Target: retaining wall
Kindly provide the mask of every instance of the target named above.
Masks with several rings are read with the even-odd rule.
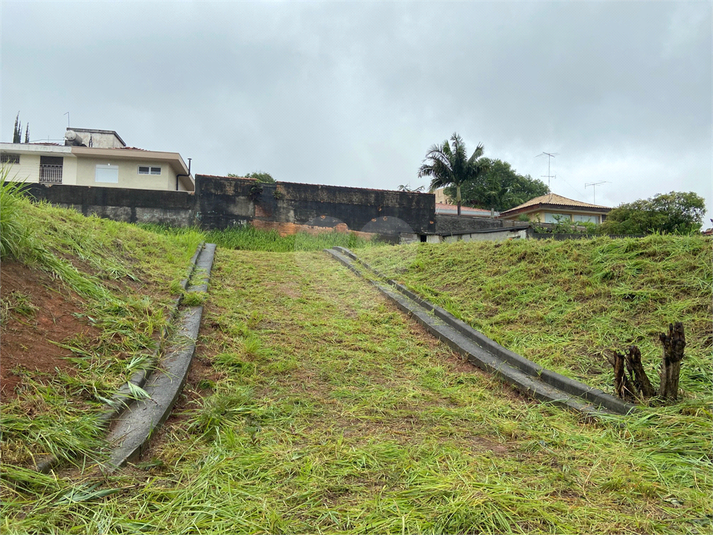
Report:
[[[281,182],[274,184],[258,184],[255,180],[196,175],[196,193],[82,186],[31,184],[28,191],[34,198],[79,211],[84,214],[133,223],[148,222],[179,226],[198,225],[205,229],[222,229],[238,225],[250,224],[262,228],[272,228],[285,235],[302,230],[310,232],[329,231],[354,231],[397,238],[431,234],[435,231],[435,196],[430,194]]]
[[[74,209],[87,216],[93,215],[112,220],[134,223],[156,223],[174,226],[190,226],[194,220],[194,196],[188,192],[143,190],[135,189],[63,185],[47,185],[35,183],[29,185],[27,192],[37,200],[44,200],[54,205]]]
[[[501,228],[508,226],[506,221],[481,217],[465,216],[449,215],[437,214],[435,222],[435,232],[440,235],[459,234],[463,234],[475,231],[487,229]]]
[[[280,182],[273,184],[257,184],[255,180],[196,175],[197,216],[206,228],[224,228],[249,222],[266,221],[288,224],[356,231],[384,235],[417,234],[431,233],[435,231],[435,195],[427,194],[321,185]]]

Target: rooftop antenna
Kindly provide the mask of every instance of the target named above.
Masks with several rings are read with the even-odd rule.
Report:
[[[551,175],[551,158],[556,156],[559,153],[554,153],[542,152],[542,153],[536,156],[537,157],[544,155],[548,155],[548,175],[543,175],[542,178],[548,178],[548,189],[550,189],[550,179],[552,178],[556,178],[556,176]]]
[[[585,189],[590,186],[594,187],[593,188],[593,203],[596,204],[596,186],[602,184],[609,183],[609,181],[600,181],[602,182],[592,183],[585,183]]]
[[[70,112],[67,112],[63,115],[66,115],[68,120],[68,129],[70,126]]]

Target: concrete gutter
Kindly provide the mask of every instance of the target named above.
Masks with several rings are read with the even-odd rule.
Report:
[[[152,374],[156,370],[160,349],[159,344],[151,357],[151,365],[145,369],[136,371],[124,385],[113,395],[105,406],[97,420],[97,427],[102,428],[109,427],[110,423],[118,419],[127,408],[131,405],[133,398],[132,390],[138,388],[143,389]],[[192,292],[199,291],[203,292],[207,291],[207,285],[215,249],[215,245],[201,243],[191,259],[186,277],[179,283],[184,291]],[[47,473],[59,464],[59,459],[51,454],[35,462],[35,469],[40,472]],[[208,275],[201,277],[199,286],[187,287],[190,280],[198,270],[202,270]],[[173,320],[177,317],[182,297],[178,295],[175,299],[171,316]],[[180,330],[183,331],[184,319],[184,311],[179,319]],[[168,334],[165,327],[160,335],[163,340]],[[200,323],[200,312],[197,319]],[[191,307],[200,308],[202,313],[202,307]]]
[[[356,257],[350,250],[340,247],[324,250],[360,276],[365,277],[364,271],[372,274],[371,282],[401,309],[414,317],[432,333],[454,349],[465,355],[471,363],[486,371],[494,373],[520,391],[534,398],[555,403],[591,415],[606,413],[626,414],[635,409],[634,405],[625,402],[600,390],[546,369],[505,348],[456,318],[444,309],[429,302],[395,281],[387,279],[384,275]]]
[[[133,402],[114,422],[107,440],[112,448],[108,460],[101,468],[106,472],[112,472],[142,453],[145,449],[152,434],[167,418],[184,385],[195,351],[202,316],[203,306],[188,306],[181,311],[178,320],[179,328],[170,340],[164,356],[159,365],[146,382],[143,389],[148,397]],[[187,293],[206,292],[216,248],[215,244],[206,244],[198,256],[194,272],[194,283],[187,288]]]

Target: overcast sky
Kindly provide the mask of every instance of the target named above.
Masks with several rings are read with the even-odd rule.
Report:
[[[596,181],[596,203],[611,206],[669,191],[694,191],[707,200],[708,218],[713,217],[712,60],[712,10],[710,2],[287,2],[10,2],[2,0],[1,139],[10,142],[16,113],[30,125],[31,141],[62,140],[69,115],[72,126],[116,130],[129,146],[176,152],[193,160],[193,174],[270,172],[276,180],[393,189],[401,184],[428,185],[416,173],[429,147],[459,132],[471,151],[482,141],[487,156],[509,161],[518,172],[537,178],[547,174],[548,159],[541,152],[558,153],[552,160],[552,192],[592,203]]]

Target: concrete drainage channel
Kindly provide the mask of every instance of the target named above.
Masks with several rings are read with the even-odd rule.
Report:
[[[173,336],[169,339],[163,357],[158,361],[158,349],[154,356],[156,364],[149,369],[136,372],[110,400],[110,404],[97,423],[102,427],[109,426],[107,441],[109,445],[108,459],[100,466],[104,472],[111,472],[122,466],[129,460],[141,454],[147,445],[152,433],[168,416],[183,387],[195,350],[203,309],[203,305],[179,307],[181,298],[176,299],[174,313],[178,327]],[[180,283],[187,295],[207,292],[216,246],[212,244],[201,244],[192,258],[188,277]],[[37,463],[36,470],[48,473],[58,462],[55,457],[48,457]],[[138,399],[137,392],[146,397]]]
[[[456,318],[443,309],[430,303],[393,280],[389,280],[382,274],[358,258],[350,250],[340,247],[324,250],[361,277],[367,278],[386,296],[402,310],[416,319],[432,333],[453,348],[466,356],[471,364],[496,375],[526,395],[562,406],[593,416],[609,413],[626,414],[634,410],[634,406],[604,392],[546,369],[501,346]]]

